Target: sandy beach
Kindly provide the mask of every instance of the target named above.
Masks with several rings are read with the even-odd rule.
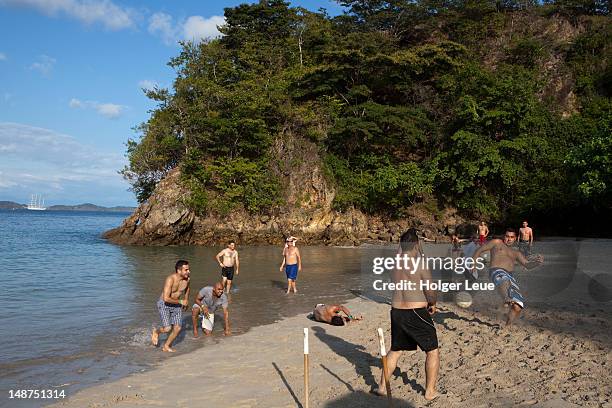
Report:
[[[610,377],[612,330],[610,303],[574,301],[569,303],[550,302],[530,305],[513,328],[503,329],[499,327],[504,311],[494,293],[477,296],[471,308],[463,309],[450,302],[441,302],[435,318],[440,342],[441,366],[438,385],[440,397],[429,404],[424,398],[424,352],[404,353],[391,381],[395,407],[479,407],[502,406],[568,407],[577,406],[612,407],[612,381]],[[347,306],[365,317],[362,321],[341,328],[312,322],[304,315],[295,316],[269,325],[257,327],[243,335],[219,339],[193,352],[170,357],[153,370],[83,390],[54,406],[64,407],[184,407],[203,406],[226,407],[300,407],[303,403],[303,327],[310,327],[310,407],[387,407],[387,400],[369,393],[382,372],[375,329],[382,327],[390,344],[389,306],[383,298],[360,298],[348,301]],[[161,353],[160,349],[151,348],[151,353]],[[186,341],[207,341],[191,339],[190,332]]]

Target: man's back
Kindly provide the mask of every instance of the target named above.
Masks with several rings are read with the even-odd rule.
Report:
[[[412,309],[416,308],[427,307],[427,299],[421,287],[421,282],[428,281],[430,278],[430,272],[426,269],[420,268],[420,264],[413,274],[410,269],[395,269],[391,274],[392,281],[397,284],[403,281],[412,282],[414,290],[405,289],[403,290],[394,290],[392,297],[392,307],[398,309]]]

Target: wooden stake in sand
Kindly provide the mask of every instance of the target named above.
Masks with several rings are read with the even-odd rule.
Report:
[[[308,328],[304,328],[304,407],[309,408],[309,368],[308,357],[309,353],[308,334]]]
[[[388,369],[387,364],[387,356],[383,332],[381,327],[377,329],[379,339],[380,347],[380,351],[382,360],[384,380],[389,404],[389,407],[392,407],[392,398],[390,385]]]

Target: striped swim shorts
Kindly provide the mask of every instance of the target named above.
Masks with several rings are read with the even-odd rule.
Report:
[[[181,305],[177,305],[166,303],[159,299],[157,303],[157,307],[159,312],[162,325],[162,327],[169,327],[172,325],[181,326],[182,322],[182,309]]]
[[[524,297],[520,291],[518,284],[513,276],[509,272],[502,268],[496,267],[490,268],[489,275],[491,280],[495,285],[496,287],[502,284],[507,281],[509,281],[509,283],[504,299],[509,302],[513,302],[522,308],[524,308]]]

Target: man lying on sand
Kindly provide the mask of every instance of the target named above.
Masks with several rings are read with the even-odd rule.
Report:
[[[392,298],[391,321],[391,348],[387,356],[388,367],[387,374],[391,376],[403,351],[414,351],[418,347],[426,353],[425,364],[426,383],[425,394],[425,399],[432,400],[437,397],[436,386],[440,362],[437,333],[431,316],[436,312],[436,292],[428,289],[418,290],[406,290],[393,290]],[[391,274],[391,279],[394,283],[405,281],[414,282],[415,287],[419,287],[421,282],[432,281],[431,273],[428,269],[422,268],[423,263],[417,262],[417,270],[405,269],[395,269]],[[416,230],[412,227],[400,237],[400,255],[419,258],[423,253]],[[381,376],[379,388],[373,391],[378,395],[386,396],[386,389],[383,372]]]
[[[505,305],[510,307],[505,326],[509,326],[520,314],[524,306],[524,299],[517,282],[513,275],[515,263],[519,263],[527,269],[533,269],[543,263],[543,258],[540,254],[532,261],[528,261],[520,251],[516,250],[511,247],[516,240],[516,230],[507,227],[503,241],[499,239],[494,239],[479,248],[474,254],[474,259],[479,258],[483,252],[490,251],[491,255],[491,261],[489,269],[489,277],[496,287],[503,300]]]
[[[326,323],[336,326],[342,326],[352,321],[362,320],[362,316],[357,317],[353,316],[348,308],[340,305],[333,305],[317,304],[314,309],[312,314],[315,321]],[[341,312],[346,315],[342,317]]]
[[[182,323],[182,309],[187,307],[190,287],[190,271],[188,261],[180,260],[175,263],[175,272],[166,278],[163,290],[157,303],[161,321],[161,327],[152,329],[151,341],[154,346],[158,345],[159,333],[167,333],[171,331],[162,349],[164,352],[174,352],[175,350],[171,348],[172,343],[180,332]]]
[[[223,308],[225,329],[223,334],[227,336],[231,334],[229,320],[228,300],[224,290],[224,283],[218,282],[213,286],[207,286],[201,289],[196,297],[195,302],[192,307],[192,315],[193,331],[194,337],[198,338],[198,316],[202,313],[202,324],[205,335],[210,335],[214,326],[214,314],[220,305]]]

